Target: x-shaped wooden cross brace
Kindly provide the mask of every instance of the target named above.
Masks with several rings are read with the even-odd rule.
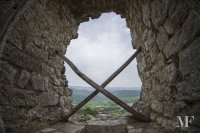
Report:
[[[77,75],[90,85],[96,89],[96,90],[80,103],[73,109],[72,110],[69,114],[62,119],[62,121],[68,121],[68,118],[72,115],[82,107],[94,97],[100,92],[117,104],[130,113],[138,120],[146,122],[149,122],[150,120],[149,118],[140,113],[136,111],[132,108],[119,99],[117,97],[113,95],[108,91],[103,88],[110,83],[119,73],[127,67],[134,58],[138,55],[141,50],[141,48],[139,48],[125,63],[110,76],[105,82],[100,85],[102,86],[100,86],[94,82],[94,81],[89,78],[78,69],[71,61],[62,54],[61,53],[57,51],[57,53],[72,69]]]

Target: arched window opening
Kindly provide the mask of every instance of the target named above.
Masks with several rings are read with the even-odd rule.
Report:
[[[112,12],[113,13],[106,13],[102,14],[100,18],[92,20],[80,24],[78,32],[79,35],[77,39],[71,41],[68,47],[66,55],[80,70],[93,80],[100,85],[102,83],[136,51],[132,48],[130,32],[126,25],[126,20]],[[140,78],[139,78],[136,65],[136,60],[135,60],[123,71],[109,84],[105,88],[123,101],[131,106],[134,102],[138,100],[140,96],[141,84]],[[101,94],[100,93],[84,106],[76,115],[78,119],[88,120],[94,117],[100,117],[105,116],[114,117],[122,115],[126,112],[118,106],[113,102]],[[69,86],[73,91],[72,100],[73,98],[73,105],[75,106],[96,89],[91,87],[81,79],[66,65],[66,75],[69,82]]]

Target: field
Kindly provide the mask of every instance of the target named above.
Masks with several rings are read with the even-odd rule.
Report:
[[[88,102],[78,113],[84,116],[89,114],[90,115],[95,117],[96,116],[99,114],[106,114],[112,116],[117,116],[122,114],[125,113],[124,109],[123,109],[112,101],[101,94],[98,94],[95,98]],[[111,89],[110,92],[126,103],[130,106],[132,106],[133,103],[139,100],[140,96],[140,90],[124,90],[116,89],[118,90]],[[91,93],[92,93],[92,91],[87,89],[88,90],[82,90],[72,89],[73,91],[73,106],[75,106],[87,96]]]

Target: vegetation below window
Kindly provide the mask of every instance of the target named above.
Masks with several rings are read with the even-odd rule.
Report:
[[[76,119],[80,119],[82,121],[86,121],[91,119],[92,118],[97,118],[100,116],[104,115],[104,116],[112,118],[117,117],[123,115],[126,111],[120,107],[112,101],[101,94],[98,94],[95,98],[90,101],[82,108],[76,114],[78,118]],[[106,89],[111,92],[111,93],[119,98],[124,102],[130,106],[132,106],[133,103],[139,100],[140,96],[140,88],[138,87],[127,88],[117,87],[111,87]],[[87,87],[86,87],[75,86],[70,88],[73,90],[72,100],[73,98],[73,105],[74,107],[79,103],[86,97],[94,91],[94,89]]]

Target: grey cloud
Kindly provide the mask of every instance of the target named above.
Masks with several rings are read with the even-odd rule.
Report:
[[[86,23],[86,22],[81,24],[78,31],[79,35],[78,39],[72,40],[68,48],[66,55],[69,58],[75,63],[80,70],[95,81],[100,84],[118,68],[124,62],[135,52],[132,48],[131,43],[130,31],[126,26],[125,20],[120,18],[120,16],[113,13],[104,14],[98,19],[92,20]],[[136,61],[134,60],[131,65],[126,68],[126,70],[121,73],[109,86],[119,86],[126,87],[141,86],[141,82],[138,76],[136,66]],[[81,79],[77,77],[66,64],[66,76],[69,81],[69,85],[73,85],[88,86],[88,84],[84,83]]]

